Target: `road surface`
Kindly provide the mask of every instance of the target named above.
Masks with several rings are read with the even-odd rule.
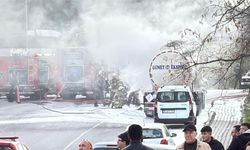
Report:
[[[0,106],[0,132],[1,136],[19,136],[21,141],[27,145],[32,150],[53,150],[58,149],[66,150],[77,149],[79,143],[81,139],[88,139],[93,143],[107,141],[116,141],[117,135],[125,130],[128,125],[134,123],[153,122],[153,119],[144,115],[143,111],[134,106],[128,107],[126,106],[122,109],[113,109],[101,106],[95,107],[90,104],[86,104],[67,102],[37,101],[38,102],[21,102],[21,104],[7,102],[5,99],[0,99]],[[208,119],[211,112],[215,112],[215,117],[211,125],[214,130],[213,136],[221,141],[226,147],[231,139],[229,135],[232,126],[239,123],[241,115],[240,110],[244,97],[238,97],[234,95],[242,95],[242,92],[236,91],[224,91],[214,90],[208,92],[207,95],[206,107],[198,117],[197,125],[198,133],[204,124]],[[178,134],[174,139],[177,145],[184,141],[183,132],[182,133],[183,126],[169,129],[173,132]],[[212,101],[214,105],[211,107]]]

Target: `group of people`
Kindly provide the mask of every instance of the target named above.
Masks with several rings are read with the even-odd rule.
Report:
[[[243,124],[234,126],[232,131],[231,134],[233,137],[232,141],[228,148],[228,150],[250,150],[250,123],[241,123]]]
[[[118,135],[117,144],[117,148],[121,150],[153,150],[153,149],[147,146],[142,144],[143,136],[142,132],[142,128],[140,125],[136,124],[133,124],[129,126],[128,131],[122,133]],[[79,145],[79,150],[93,150],[92,144],[88,141],[86,140],[82,140]]]
[[[225,150],[225,149],[222,143],[215,139],[212,135],[212,128],[209,126],[205,126],[200,130],[201,134],[201,138],[202,140],[197,139],[197,130],[194,124],[186,124],[183,130],[185,141],[176,148],[176,150]],[[143,139],[142,127],[141,126],[136,124],[133,124],[129,126],[128,131],[125,132],[118,135],[117,145],[118,149],[123,150],[152,150],[154,149],[147,146],[142,143]],[[231,131],[231,135],[233,138],[227,150],[250,150],[250,124],[248,123],[243,123],[240,125],[235,125]],[[89,141],[85,140],[83,140],[79,145],[79,150],[92,150],[92,145]]]
[[[196,128],[193,124],[189,124],[187,125],[186,125],[183,131],[184,132],[185,142],[178,146],[177,145],[177,150],[223,150],[225,149],[222,143],[215,139],[212,135],[212,128],[209,126],[204,126],[201,130],[201,137],[202,141],[201,141],[196,138],[197,134],[197,132]],[[248,123],[243,123],[240,125],[235,125],[232,130],[231,133],[232,138],[233,138],[227,150],[250,150],[250,124]]]
[[[201,141],[196,138],[197,134],[197,130],[195,126],[196,125],[191,124],[187,124],[184,128],[183,130],[185,139],[185,143],[184,141],[181,145],[177,146],[177,149],[175,150],[224,150],[224,148],[222,144],[217,140],[212,137],[212,128],[209,126],[205,126],[201,129],[201,133],[202,141]]]

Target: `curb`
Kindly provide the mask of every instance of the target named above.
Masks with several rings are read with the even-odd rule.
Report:
[[[204,122],[203,126],[211,126],[211,125],[215,118],[216,114],[214,111],[209,111],[208,114],[208,120],[205,122]],[[202,138],[200,133],[197,138],[198,139],[202,141]]]
[[[208,119],[205,123],[204,121],[204,126],[210,126],[214,120],[216,115],[217,114],[213,111],[209,112],[208,113]]]
[[[246,110],[250,108],[247,104],[248,102],[248,95],[244,100],[243,104],[241,106],[241,111],[242,115],[241,116],[240,123],[246,122],[246,115],[245,114]]]

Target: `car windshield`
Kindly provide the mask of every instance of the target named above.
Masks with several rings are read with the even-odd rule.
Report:
[[[118,148],[94,148],[94,150],[118,150]]]
[[[9,147],[5,146],[0,146],[0,150],[11,150]]]
[[[189,100],[190,99],[189,94],[188,92],[179,91],[175,92],[167,91],[169,92],[159,92],[157,95],[157,100],[160,102],[185,102]]]
[[[156,129],[144,128],[143,131],[143,137],[144,139],[157,138],[162,138],[163,136],[161,129]]]

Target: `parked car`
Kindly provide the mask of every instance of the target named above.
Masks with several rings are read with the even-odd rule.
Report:
[[[166,124],[160,123],[147,123],[142,125],[141,124],[143,131],[143,143],[148,144],[160,144],[171,145],[175,146],[176,145],[173,139],[171,138],[177,136],[177,134],[175,133],[170,133]],[[130,125],[128,126],[127,127],[127,131],[128,129]]]
[[[161,144],[171,145],[175,145],[175,141],[171,138],[176,136],[176,134],[174,133],[170,133],[168,129],[166,124],[160,123],[148,123],[143,125],[142,124],[143,132],[143,141],[144,143]]]
[[[117,145],[115,142],[101,142],[94,144],[93,150],[118,150]],[[176,146],[166,145],[160,144],[156,144],[142,143],[145,145],[154,149],[155,150],[175,150],[176,148]]]
[[[0,150],[28,150],[27,146],[22,143],[18,140],[20,138],[16,137],[0,137]]]

